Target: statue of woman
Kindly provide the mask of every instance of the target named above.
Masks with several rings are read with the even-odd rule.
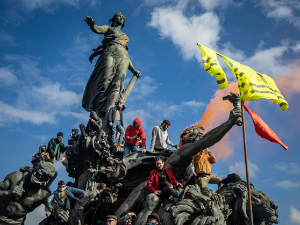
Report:
[[[111,26],[106,25],[100,26],[95,25],[95,21],[88,15],[85,20],[92,31],[98,34],[104,34],[104,38],[102,42],[103,45],[97,48],[97,53],[90,56],[90,62],[95,55],[101,54],[97,61],[94,69],[88,81],[82,100],[82,107],[88,111],[96,111],[99,117],[105,117],[108,113],[109,109],[119,100],[124,103],[122,94],[124,90],[124,82],[128,68],[137,78],[141,76],[140,72],[136,70],[132,64],[128,55],[128,45],[129,39],[126,34],[121,31],[125,24],[125,17],[123,13],[117,12],[109,22],[111,22]]]

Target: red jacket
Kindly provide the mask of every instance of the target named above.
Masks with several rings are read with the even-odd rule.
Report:
[[[152,170],[148,179],[147,186],[148,190],[153,193],[157,190],[159,189],[159,175],[157,170],[155,169],[153,170]],[[178,182],[174,176],[170,168],[166,167],[165,166],[165,170],[170,180],[170,182],[172,185],[176,185]],[[154,187],[153,187],[152,183],[153,184],[154,182]]]
[[[139,140],[142,139],[142,146],[145,147],[146,147],[146,142],[145,133],[141,125],[141,120],[139,118],[135,118],[137,119],[134,119],[133,124],[129,125],[126,130],[125,133],[125,141],[129,144],[133,145],[137,145],[139,144]],[[135,136],[137,135],[140,137],[135,141],[131,141],[131,137]],[[140,126],[136,129],[134,126],[134,123],[138,123],[139,125]]]

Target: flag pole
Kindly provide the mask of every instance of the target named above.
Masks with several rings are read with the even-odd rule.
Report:
[[[252,210],[251,193],[250,187],[249,174],[248,165],[247,152],[246,137],[245,126],[244,109],[244,103],[245,102],[241,101],[242,120],[243,135],[244,149],[245,160],[246,172],[247,181],[248,197],[249,211],[249,215],[250,225],[253,225],[253,215]]]

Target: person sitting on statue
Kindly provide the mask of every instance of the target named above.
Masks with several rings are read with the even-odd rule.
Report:
[[[77,141],[79,138],[79,130],[77,129],[72,129],[72,134],[71,134],[69,139],[68,140],[68,145],[73,146],[75,146]]]
[[[70,202],[71,204],[71,199],[76,200],[74,201],[79,201],[79,199],[74,195],[78,195],[82,194],[84,196],[82,197],[87,197],[88,195],[86,192],[80,189],[67,186],[65,186],[65,182],[63,181],[59,181],[57,190],[52,193],[48,198],[46,202],[46,205],[51,212],[54,209],[51,204],[52,204],[53,200],[55,200],[59,207],[65,210],[70,212],[71,211],[71,207]]]
[[[118,225],[130,225],[134,224],[133,219],[134,221],[133,217],[136,217],[136,214],[134,212],[126,211],[125,212],[121,214],[120,219],[118,221]]]
[[[173,147],[177,148],[177,145],[174,145],[169,139],[167,131],[171,124],[170,123],[168,120],[164,120],[162,123],[155,127],[154,128],[152,131],[152,138],[150,148],[150,152],[158,151],[160,152],[164,150],[167,150],[167,144]]]
[[[57,138],[53,138],[49,141],[47,149],[47,151],[49,154],[50,158],[53,164],[56,160],[59,161],[61,153],[63,153],[65,151],[64,144],[62,142],[63,134],[64,133],[60,132],[57,134]]]
[[[100,145],[99,143],[101,139],[102,129],[102,121],[97,115],[95,111],[91,111],[90,116],[90,118],[88,123],[86,127],[82,124],[79,125],[82,134],[84,137],[85,138],[86,138],[89,132],[95,131],[97,132],[96,147],[100,147]]]
[[[213,184],[218,184],[218,189],[220,189],[221,185],[220,181],[223,179],[216,176],[211,173],[211,165],[209,164],[213,164],[217,162],[217,161],[213,153],[212,153],[208,148],[204,150],[195,155],[193,161],[195,168],[195,169],[197,176],[197,182],[201,190],[201,192],[205,186],[206,188],[208,183]],[[204,129],[203,127],[203,131],[204,133]]]
[[[50,162],[51,162],[50,157],[48,152],[46,152],[46,145],[40,145],[39,150],[39,152],[34,154],[33,155],[31,161],[31,162],[33,165],[33,167],[36,167],[41,161]]]
[[[122,145],[124,135],[123,122],[123,112],[125,108],[125,107],[122,102],[123,101],[120,101],[116,102],[115,106],[111,107],[109,111],[108,117],[107,117],[109,125],[110,126],[112,127],[112,143],[121,147],[124,147],[123,143]],[[116,134],[117,130],[120,134],[119,138],[116,144]]]
[[[179,198],[180,195],[174,187],[183,187],[183,185],[177,181],[172,172],[168,167],[164,167],[164,161],[162,157],[156,157],[155,159],[156,163],[156,167],[155,169],[151,171],[149,178],[148,177],[147,187],[150,192],[160,196],[160,197],[164,199],[168,199],[171,194],[175,197]]]
[[[85,211],[91,208],[94,208],[95,210],[95,215],[92,222],[92,225],[106,225],[106,219],[105,219],[107,215],[113,215],[115,212],[115,210],[111,201],[111,195],[109,191],[105,190],[98,194],[99,199],[97,200],[92,201],[83,207],[81,205],[78,209],[78,210]]]
[[[149,215],[147,219],[147,225],[160,225],[160,221],[159,216],[155,213],[153,213]]]
[[[131,152],[139,151],[139,141],[141,138],[142,142],[143,149],[142,151],[143,153],[146,152],[146,142],[145,133],[143,128],[141,125],[141,121],[139,118],[135,118],[137,119],[134,119],[133,124],[129,125],[126,130],[125,135],[124,155],[125,156],[129,154],[131,150]]]

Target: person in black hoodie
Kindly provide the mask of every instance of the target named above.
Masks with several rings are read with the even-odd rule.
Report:
[[[33,155],[31,161],[31,162],[33,165],[33,167],[36,167],[41,161],[50,162],[51,162],[50,158],[49,153],[46,153],[46,145],[40,145],[39,150],[39,152],[34,154]]]
[[[95,212],[94,216],[92,220],[92,225],[106,225],[106,216],[110,215],[114,215],[115,211],[113,204],[111,201],[111,195],[109,191],[105,190],[99,194],[98,194],[100,198],[97,200],[92,201],[83,207],[81,205],[78,209],[78,210],[85,211],[91,208],[91,207],[95,208]]]
[[[77,129],[72,129],[72,134],[71,134],[69,139],[68,140],[68,145],[75,146],[77,141],[79,138],[79,130]]]
[[[160,225],[160,221],[159,216],[155,213],[153,213],[149,215],[147,219],[147,225]]]
[[[60,154],[64,152],[65,151],[64,144],[62,142],[63,134],[64,133],[60,132],[57,134],[57,138],[53,138],[49,141],[47,149],[47,151],[49,154],[50,158],[53,164],[54,163],[56,159],[58,162],[60,158]]]
[[[99,142],[100,142],[102,131],[102,121],[97,115],[95,111],[91,111],[90,116],[89,122],[88,123],[86,127],[82,124],[79,125],[81,132],[86,139],[87,135],[87,134],[93,131],[96,131],[97,133],[97,141],[96,145],[97,147],[100,146]]]

